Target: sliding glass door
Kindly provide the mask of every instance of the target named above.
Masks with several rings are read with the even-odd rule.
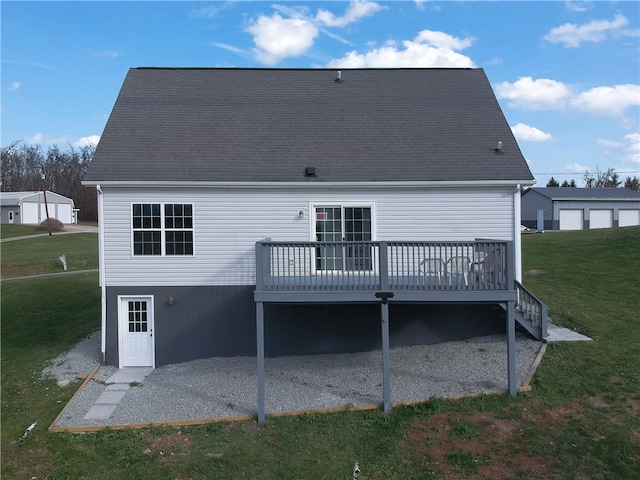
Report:
[[[363,242],[370,242],[372,238],[372,208],[367,206],[315,206],[315,233],[317,242],[345,242],[338,245],[324,245],[316,248],[316,262],[315,266],[317,270],[351,271],[372,270],[372,256],[371,247]]]

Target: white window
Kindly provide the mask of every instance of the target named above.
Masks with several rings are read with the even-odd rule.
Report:
[[[193,205],[187,204],[140,203],[132,205],[133,256],[153,255],[193,255]]]
[[[314,214],[314,232],[316,241],[327,244],[316,247],[315,270],[351,271],[369,270],[373,268],[371,244],[369,244],[373,239],[373,209],[371,205],[315,205],[312,210]],[[329,242],[340,242],[338,245]]]

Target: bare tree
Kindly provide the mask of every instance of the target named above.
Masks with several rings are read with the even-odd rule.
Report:
[[[596,171],[594,175],[587,170],[586,170],[583,178],[585,183],[585,187],[592,188],[613,187],[617,187],[622,184],[622,180],[619,179],[619,175],[616,173],[614,168],[608,168],[605,172],[601,172],[597,166]]]
[[[91,146],[76,148],[70,146],[67,150],[63,151],[56,146],[51,146],[45,154],[39,145],[27,145],[19,142],[15,142],[10,145],[1,149],[0,179],[2,183],[0,187],[2,191],[36,191],[44,188],[59,194],[73,199],[76,206],[79,210],[79,219],[85,221],[97,221],[97,206],[95,189],[82,186],[81,182],[93,157],[95,147]],[[44,173],[44,182],[42,177]]]

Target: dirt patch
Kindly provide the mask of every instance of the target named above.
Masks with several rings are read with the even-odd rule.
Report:
[[[497,480],[517,477],[519,472],[529,472],[543,476],[549,471],[548,467],[541,458],[526,453],[526,447],[520,438],[520,421],[501,419],[483,412],[470,415],[439,414],[429,418],[419,420],[412,428],[408,429],[407,434],[401,445],[410,459],[424,459],[425,466],[439,478],[491,479]]]
[[[564,425],[576,422],[586,424],[588,416],[599,410],[605,410],[609,422],[624,425],[629,416],[634,417],[640,415],[640,398],[627,398],[621,403],[608,401],[605,396],[593,396],[552,408],[544,409],[534,401],[527,409],[520,406],[517,412],[507,408],[510,418],[500,418],[491,413],[454,414],[444,413],[427,418],[417,419],[407,432],[400,446],[405,453],[405,461],[420,462],[435,478],[450,479],[462,478],[478,480],[485,479],[503,480],[513,478],[547,478],[557,473],[558,461],[562,464],[562,459],[532,453],[526,439],[530,427],[547,432],[549,445],[553,446]],[[632,444],[637,444],[640,437],[639,429],[626,426],[626,436]],[[590,439],[595,442],[605,441],[606,437],[597,428],[590,432]],[[634,465],[640,464],[640,454],[630,457]]]
[[[158,456],[161,463],[169,466],[176,465],[181,457],[185,457],[189,455],[192,441],[190,436],[182,434],[180,431],[170,433],[151,437],[149,446],[145,449],[144,453]],[[151,436],[145,432],[144,436]]]

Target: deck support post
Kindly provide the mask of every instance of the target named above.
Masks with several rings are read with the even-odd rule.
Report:
[[[390,351],[389,328],[389,306],[387,301],[384,298],[381,303],[382,313],[382,318],[381,322],[382,330],[383,375],[383,410],[385,414],[391,413],[391,395],[390,372]]]
[[[508,375],[508,391],[511,396],[516,396],[517,390],[516,372],[515,333],[515,301],[507,301],[507,351]]]
[[[264,350],[264,303],[259,301],[256,304],[256,321],[257,343],[258,397],[258,423],[262,425],[266,422],[265,409],[265,373]]]

